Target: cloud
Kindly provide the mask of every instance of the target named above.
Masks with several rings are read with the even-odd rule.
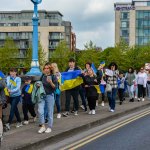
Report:
[[[114,22],[115,18],[114,17],[114,3],[117,2],[131,2],[131,0],[42,0],[42,2],[38,7],[45,10],[52,11],[57,10],[55,11],[60,11],[60,13],[64,15],[63,20],[70,21],[71,21],[73,27],[73,31],[76,33],[77,39],[77,48],[79,48],[83,49],[85,43],[86,43],[91,40],[98,46],[100,46],[103,48],[114,45]],[[32,0],[1,0],[0,10],[2,11],[6,10],[7,11],[12,10],[16,11],[23,10],[31,10],[33,9],[33,5],[31,1]]]

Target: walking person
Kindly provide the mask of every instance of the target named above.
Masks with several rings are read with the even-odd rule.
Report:
[[[17,69],[13,68],[11,68],[10,71],[10,76],[7,77],[6,81],[7,87],[10,97],[10,105],[11,105],[9,117],[8,121],[6,125],[6,127],[9,131],[10,130],[10,126],[14,117],[14,115],[16,116],[17,120],[17,124],[16,126],[17,128],[22,126],[22,124],[18,108],[18,103],[20,102],[21,98],[21,78],[17,76]]]
[[[59,87],[59,81],[58,83],[57,88],[54,94],[55,94],[54,98],[55,96],[55,102],[57,110],[57,117],[58,119],[61,118],[61,110],[60,97],[61,93]],[[61,72],[60,74],[58,67],[56,63],[51,63],[51,65],[52,73],[56,76],[58,81],[60,80],[61,76]]]
[[[75,112],[74,110],[74,115],[77,116],[78,114],[79,101],[78,100],[79,90],[79,86],[76,87],[69,90],[66,90],[65,93],[66,98],[65,107],[65,111],[67,112],[63,113],[64,118],[65,117],[68,117],[70,109],[70,106],[71,96],[73,97],[73,101]],[[71,72],[77,70],[81,70],[76,66],[75,61],[73,58],[70,58],[69,61],[68,65],[70,66],[67,68],[65,72]]]
[[[118,83],[118,94],[120,102],[120,105],[122,105],[124,98],[124,93],[125,83],[125,79],[123,75],[123,72],[119,72]]]
[[[127,87],[129,95],[130,100],[128,101],[130,102],[134,102],[134,85],[136,81],[136,76],[134,72],[134,70],[131,66],[128,70],[128,71],[125,76],[126,81],[127,83]]]
[[[98,68],[97,72],[97,76],[98,84],[99,84],[102,97],[102,101],[101,106],[104,106],[105,94],[106,83],[105,79],[106,81],[105,76],[104,70],[105,62],[103,62],[105,61],[101,62]]]
[[[24,120],[23,124],[25,125],[29,124],[29,120],[28,113],[29,111],[30,113],[33,118],[34,123],[36,120],[36,114],[34,108],[34,103],[33,105],[31,96],[33,88],[33,84],[31,84],[31,77],[27,76],[26,78],[25,76],[25,84],[22,89],[22,101],[23,99],[22,103],[22,107],[24,116]]]
[[[95,110],[97,97],[97,90],[94,86],[94,85],[98,85],[97,79],[95,75],[94,74],[93,70],[91,68],[87,70],[87,75],[85,76],[83,76],[85,86],[87,99],[88,101],[88,105],[90,110],[89,112],[90,116],[91,114],[94,115],[96,114]]]
[[[38,103],[38,107],[39,119],[40,125],[41,125],[39,130],[38,133],[44,133],[42,132],[49,133],[52,131],[53,121],[54,104],[55,103],[54,96],[55,89],[57,88],[57,80],[56,76],[52,74],[52,71],[49,65],[45,64],[43,68],[43,75],[41,81],[37,83],[37,86],[39,90],[36,92],[39,92],[44,91],[41,93],[43,93],[40,97],[40,99]],[[46,130],[45,121],[45,114],[44,116],[45,107],[47,108],[48,116],[48,126]]]
[[[107,77],[107,81],[106,88],[107,89],[108,84],[111,88],[111,90],[107,91],[107,95],[109,103],[110,111],[110,112],[114,112],[115,110],[116,99],[117,89],[117,82],[118,72],[117,68],[118,68],[117,64],[114,62],[113,62],[109,64],[108,69],[109,69],[107,74],[107,71],[106,73]]]
[[[142,97],[142,101],[146,100],[144,99],[146,95],[146,89],[147,79],[147,75],[144,71],[144,68],[142,67],[141,66],[140,71],[137,75],[137,79],[138,89],[138,101],[140,101]]]
[[[150,70],[148,70],[147,77],[147,95],[150,100]]]

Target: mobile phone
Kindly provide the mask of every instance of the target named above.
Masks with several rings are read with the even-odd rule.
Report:
[[[47,76],[48,81],[49,80],[52,80],[52,77],[51,76]]]

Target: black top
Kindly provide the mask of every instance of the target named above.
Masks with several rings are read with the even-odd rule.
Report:
[[[97,91],[94,85],[97,85],[97,82],[93,81],[97,78],[95,76],[93,77],[89,77],[91,76],[87,75],[83,77],[84,79],[84,84],[89,86],[84,88],[86,89],[86,96],[88,97],[93,96],[97,96]]]
[[[54,93],[55,89],[56,89],[58,84],[57,77],[54,75],[50,75],[53,83],[55,86],[55,87],[54,89],[48,81],[47,83],[47,76],[45,75],[43,75],[41,80],[43,84],[44,89],[46,93],[46,95],[50,95],[50,94]]]

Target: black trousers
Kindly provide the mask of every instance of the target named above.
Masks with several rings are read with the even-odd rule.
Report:
[[[36,117],[36,114],[34,109],[34,105],[30,104],[28,104],[24,103],[22,106],[24,116],[24,120],[28,121],[29,119],[28,115],[28,111],[29,111],[32,117]]]
[[[124,97],[124,89],[118,89],[118,94],[120,102],[122,102]]]
[[[79,103],[78,99],[79,91],[80,90],[66,90],[65,94],[66,96],[66,100],[65,107],[66,111],[69,111],[70,109],[70,107],[71,95],[73,98],[74,103],[73,101],[75,111],[78,111]]]
[[[96,104],[97,96],[90,96],[88,97],[87,98],[90,111],[91,110],[95,110]]]
[[[138,98],[143,97],[144,98],[146,94],[146,90],[145,92],[146,88],[143,87],[143,85],[139,85],[138,83]]]

